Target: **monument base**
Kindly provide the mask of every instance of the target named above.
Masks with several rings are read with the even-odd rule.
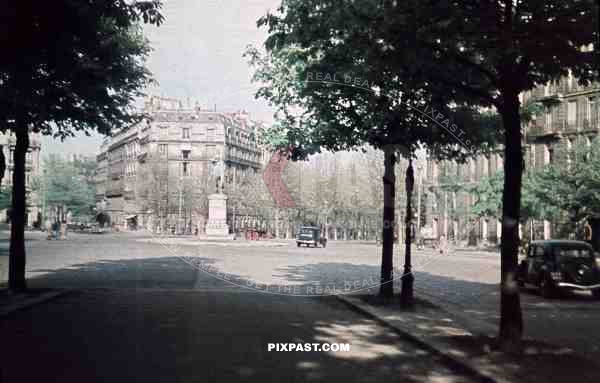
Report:
[[[208,196],[209,213],[208,220],[205,227],[205,234],[207,238],[231,239],[231,235],[229,233],[229,226],[226,221],[227,207],[227,200],[228,198],[225,194],[217,193]]]
[[[206,237],[210,238],[217,237],[221,238],[230,237],[229,230],[229,225],[225,223],[217,222],[213,222],[209,221],[205,227],[205,233]]]

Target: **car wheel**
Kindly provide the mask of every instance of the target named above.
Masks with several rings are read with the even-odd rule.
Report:
[[[297,243],[297,247],[300,247],[302,245],[299,243]]]
[[[541,296],[545,298],[552,298],[555,296],[555,292],[554,288],[551,283],[548,279],[547,277],[543,277],[540,282],[539,285],[539,291]]]
[[[594,298],[600,300],[600,289],[594,289],[596,290],[592,290],[592,294]]]

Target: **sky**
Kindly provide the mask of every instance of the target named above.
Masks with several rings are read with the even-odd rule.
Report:
[[[164,0],[163,13],[166,19],[160,27],[148,26],[144,30],[154,50],[148,58],[148,66],[159,86],[147,90],[147,94],[198,101],[204,106],[223,111],[247,110],[255,119],[270,120],[272,112],[263,100],[254,100],[254,87],[250,82],[252,71],[242,55],[248,45],[261,46],[266,36],[266,31],[256,27],[256,20],[279,5],[279,0]],[[55,153],[64,153],[84,155],[95,155],[103,138],[100,134],[89,137],[82,135],[61,142],[50,137],[44,137],[42,149],[42,154]]]

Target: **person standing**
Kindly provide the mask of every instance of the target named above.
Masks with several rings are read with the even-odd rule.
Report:
[[[52,231],[53,235],[52,235],[54,239],[58,239],[58,235],[59,225],[58,220],[54,220],[54,222],[52,224]]]
[[[439,247],[439,251],[441,255],[447,255],[448,253],[448,243],[446,237],[443,235],[441,235],[440,240]]]
[[[50,219],[48,218],[46,218],[45,223],[45,227],[47,235],[47,240],[52,240],[53,235],[52,230],[52,223]]]

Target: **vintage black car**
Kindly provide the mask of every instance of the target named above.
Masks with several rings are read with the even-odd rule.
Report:
[[[539,289],[541,295],[545,297],[555,297],[560,291],[571,290],[591,291],[593,296],[600,299],[600,255],[594,252],[592,247],[588,243],[581,241],[553,240],[531,241],[527,250],[526,257],[520,264],[518,276],[518,281],[521,286],[532,285]]]
[[[319,227],[311,226],[302,226],[298,232],[296,239],[297,246],[299,247],[304,244],[308,247],[312,246],[317,247],[319,246],[326,247],[327,242],[326,238],[321,236],[321,231]]]

